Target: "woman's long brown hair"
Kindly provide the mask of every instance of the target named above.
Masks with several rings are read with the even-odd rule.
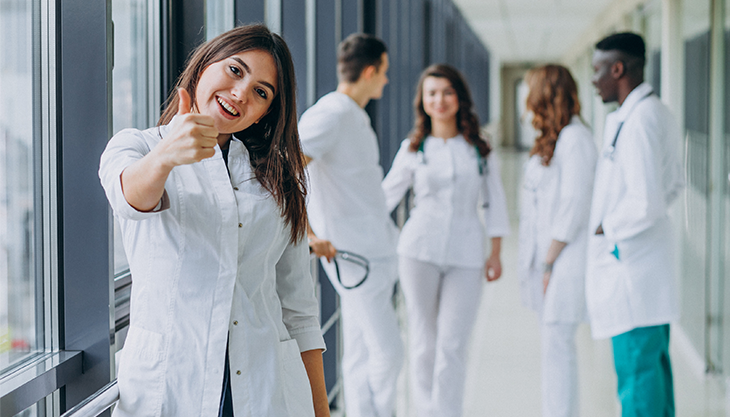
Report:
[[[168,124],[177,113],[178,105],[177,88],[186,88],[195,104],[197,86],[202,73],[209,65],[239,53],[250,50],[261,50],[269,53],[276,63],[278,78],[277,93],[272,102],[268,113],[257,123],[240,132],[235,133],[236,137],[242,140],[249,152],[251,165],[260,184],[272,194],[291,233],[290,242],[296,243],[305,237],[307,219],[305,201],[307,190],[303,156],[300,144],[297,126],[295,74],[290,51],[282,38],[262,25],[249,25],[235,28],[222,34],[197,48],[190,57],[185,69],[180,76],[167,101],[167,105],[160,118],[158,125]]]
[[[477,147],[481,156],[486,157],[491,150],[490,144],[480,135],[480,127],[478,117],[473,108],[473,102],[467,85],[462,75],[452,66],[445,64],[434,64],[425,69],[422,73],[418,82],[414,102],[414,111],[415,117],[413,129],[409,135],[410,141],[409,150],[413,152],[417,151],[427,136],[431,134],[431,118],[425,112],[423,105],[423,84],[426,77],[434,77],[447,79],[456,92],[459,103],[459,109],[456,116],[458,129],[467,142]]]
[[[569,124],[573,115],[579,115],[581,109],[576,84],[568,69],[562,66],[550,64],[529,71],[525,79],[530,90],[526,102],[526,108],[533,113],[532,125],[539,133],[534,145],[530,152],[530,156],[539,155],[542,159],[543,165],[548,166],[553,156],[555,147],[560,133],[565,126]]]

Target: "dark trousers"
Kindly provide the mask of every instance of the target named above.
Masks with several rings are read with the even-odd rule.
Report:
[[[232,417],[234,416],[233,412],[232,397],[231,393],[230,376],[229,355],[227,346],[225,360],[224,375],[222,387],[221,401],[219,411],[218,417]]]

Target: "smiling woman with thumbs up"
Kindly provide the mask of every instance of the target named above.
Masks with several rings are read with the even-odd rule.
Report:
[[[133,279],[129,332],[119,362],[118,382],[121,397],[113,416],[329,416],[321,356],[323,347],[313,282],[309,272],[306,240],[305,175],[296,122],[295,77],[290,53],[282,38],[260,25],[236,27],[199,47],[191,57],[156,127],[145,130],[123,129],[111,139],[101,159],[99,176],[120,225]]]

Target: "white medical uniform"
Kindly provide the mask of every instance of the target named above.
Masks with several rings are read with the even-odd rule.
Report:
[[[410,140],[404,140],[383,183],[388,209],[393,210],[409,188],[414,190],[414,206],[402,231],[398,246],[400,280],[407,304],[413,403],[417,416],[461,416],[466,367],[466,349],[475,320],[484,280],[485,238],[505,236],[509,231],[506,202],[495,152],[490,153],[480,175],[477,150],[460,135],[446,140],[429,136],[425,140],[422,153],[409,151]],[[483,208],[484,220],[480,219],[480,207]]]
[[[310,180],[308,214],[311,228],[319,238],[327,239],[339,250],[350,251],[367,258],[370,266],[369,276],[362,286],[349,290],[342,287],[337,280],[333,264],[324,261],[322,266],[339,295],[343,321],[343,377],[345,406],[348,417],[391,417],[394,411],[397,379],[402,365],[402,344],[396,315],[391,300],[397,276],[397,263],[395,252],[397,230],[389,216],[380,184],[384,175],[379,162],[378,141],[367,114],[355,101],[345,94],[333,92],[323,97],[302,115],[299,125],[303,153],[313,159],[308,165]],[[350,274],[345,266],[341,271],[343,275]],[[343,276],[343,282],[349,277]]]
[[[652,87],[644,82],[629,94],[619,109],[607,116],[603,150],[598,160],[589,226],[589,240],[586,288],[587,304],[593,336],[598,339],[612,337],[639,327],[667,324],[679,317],[673,251],[672,227],[667,214],[668,207],[678,195],[684,184],[684,176],[677,154],[680,138],[678,129],[669,111],[652,92]],[[621,123],[623,123],[613,153],[610,146]],[[603,227],[604,235],[593,234],[599,225]],[[611,253],[618,247],[618,259]]]
[[[597,153],[591,132],[580,120],[579,116],[573,116],[572,121],[561,130],[549,166],[543,166],[541,155],[533,155],[526,163],[521,193],[518,268],[523,303],[538,313],[541,318],[543,417],[561,416],[568,417],[578,416],[578,400],[577,361],[574,337],[577,324],[585,319],[585,273],[589,215]],[[543,296],[543,264],[553,240],[567,243],[554,263],[547,291]]]
[[[230,141],[228,170],[217,145],[214,156],[197,163],[175,167],[167,179],[162,200],[153,212],[139,212],[128,204],[122,192],[120,176],[124,169],[147,154],[170,130],[169,125],[142,131],[131,129],[123,130],[112,138],[102,156],[99,174],[108,198],[120,225],[133,279],[129,332],[120,358],[118,378],[120,397],[114,416],[215,416],[219,412],[227,342],[229,346],[232,396],[235,416],[314,416],[310,384],[299,352],[324,348],[318,317],[318,304],[308,266],[308,251],[306,243],[290,244],[290,228],[285,225],[275,200],[258,183],[250,166],[247,148],[235,137]]]

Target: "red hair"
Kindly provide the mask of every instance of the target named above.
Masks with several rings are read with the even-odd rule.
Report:
[[[540,155],[543,161],[543,165],[548,166],[553,156],[554,150],[560,133],[565,126],[569,124],[572,117],[579,114],[581,109],[576,84],[568,69],[562,66],[551,64],[531,70],[527,73],[525,80],[530,90],[526,102],[526,108],[533,113],[532,125],[539,133],[534,145],[530,152],[530,156],[535,155]]]

